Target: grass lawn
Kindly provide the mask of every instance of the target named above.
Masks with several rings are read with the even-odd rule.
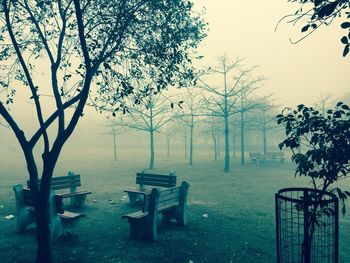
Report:
[[[196,263],[209,262],[276,262],[275,251],[275,220],[274,193],[282,187],[301,186],[308,182],[304,178],[294,178],[292,163],[263,165],[257,166],[248,161],[244,167],[240,166],[238,161],[233,160],[231,173],[223,173],[223,161],[212,161],[210,156],[199,156],[191,168],[180,155],[176,159],[160,157],[157,160],[157,168],[163,171],[175,170],[179,181],[185,180],[190,183],[188,210],[188,226],[180,227],[173,225],[160,229],[158,242],[153,243],[129,238],[129,226],[126,220],[121,220],[121,215],[136,209],[128,205],[127,199],[123,199],[123,189],[127,186],[134,186],[135,172],[147,166],[147,154],[130,154],[115,162],[102,155],[86,152],[85,157],[75,158],[73,153],[63,156],[56,170],[56,175],[65,175],[68,169],[81,174],[83,187],[93,192],[88,198],[86,207],[83,211],[87,216],[79,221],[71,237],[62,237],[53,246],[54,256],[57,262],[121,262],[125,263],[152,262]],[[19,154],[10,161],[0,161],[0,263],[33,262],[36,250],[35,229],[30,230],[24,235],[15,234],[15,220],[5,220],[4,216],[15,213],[15,202],[12,186],[17,183],[24,183],[27,178],[24,164],[19,161],[23,157]],[[350,262],[350,214],[340,217],[340,262]],[[350,190],[350,181],[342,181],[342,187]]]

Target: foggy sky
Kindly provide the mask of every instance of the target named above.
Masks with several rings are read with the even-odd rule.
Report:
[[[205,58],[199,63],[203,66],[215,65],[217,58],[225,53],[232,58],[237,56],[246,57],[247,65],[260,65],[256,72],[265,76],[268,80],[260,92],[262,95],[274,93],[277,103],[283,106],[294,106],[300,103],[312,104],[319,99],[319,93],[332,93],[334,99],[341,98],[345,92],[349,92],[350,75],[348,72],[350,68],[350,56],[346,58],[341,57],[343,46],[340,42],[340,38],[347,32],[339,27],[341,20],[337,20],[330,26],[322,28],[306,39],[296,45],[292,45],[288,39],[297,40],[300,36],[301,24],[294,27],[283,21],[276,32],[275,28],[278,22],[285,15],[294,13],[296,6],[284,0],[255,0],[247,1],[225,0],[194,0],[197,10],[206,9],[205,19],[209,24],[208,36],[201,45],[199,51]],[[84,135],[86,141],[93,142],[94,146],[108,146],[111,142],[110,136],[104,136],[100,134],[106,132],[101,125],[106,121],[104,115],[98,114],[92,109],[86,109],[85,114],[69,143],[74,147],[73,140],[81,140]],[[32,106],[27,98],[23,103],[13,105],[12,113],[16,113],[16,118],[22,121],[22,128],[30,133],[36,129],[32,127],[33,118]],[[0,127],[0,134],[1,144],[17,145],[16,138],[10,130]],[[94,136],[93,140],[88,136]]]
[[[310,36],[299,43],[294,45],[290,43],[289,39],[296,40],[302,36],[300,32],[302,24],[294,26],[283,21],[275,32],[275,28],[278,22],[283,16],[294,13],[298,6],[287,2],[287,0],[252,0],[248,1],[226,0],[194,0],[196,7],[200,11],[204,6],[206,11],[205,19],[209,24],[209,33],[199,50],[205,57],[200,64],[215,65],[217,58],[225,53],[232,58],[237,56],[246,57],[247,62],[252,65],[259,65],[258,73],[264,75],[268,80],[261,92],[265,94],[274,93],[274,97],[279,99],[279,104],[291,106],[301,103],[311,104],[317,101],[320,93],[332,93],[334,99],[342,97],[344,92],[350,91],[349,85],[350,81],[350,55],[346,58],[342,57],[343,46],[339,39],[348,32],[340,28],[341,19],[335,20],[330,26],[321,28]]]

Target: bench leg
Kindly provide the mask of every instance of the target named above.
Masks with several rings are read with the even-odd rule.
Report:
[[[130,237],[132,238],[136,238],[142,235],[142,229],[144,229],[146,227],[145,220],[146,222],[145,218],[140,219],[128,218],[128,222],[130,226]]]
[[[157,225],[156,221],[149,217],[145,217],[140,219],[128,218],[128,220],[130,227],[130,237],[132,238],[136,238],[143,237],[149,240],[153,241],[157,240]]]
[[[70,202],[70,206],[74,208],[81,209],[85,205],[86,195],[78,195],[80,196],[75,196],[71,197]]]

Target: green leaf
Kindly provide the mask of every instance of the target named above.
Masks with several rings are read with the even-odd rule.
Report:
[[[350,28],[350,22],[345,22],[341,24],[341,27],[345,29],[348,28]]]
[[[348,38],[345,36],[344,36],[341,38],[341,42],[344,44],[348,44]]]
[[[309,24],[305,26],[301,29],[301,32],[305,32],[309,29],[310,25]]]
[[[347,56],[347,55],[349,52],[349,44],[347,44],[344,48],[343,53],[343,57]]]

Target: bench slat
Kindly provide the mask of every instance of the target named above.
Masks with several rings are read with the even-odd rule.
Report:
[[[79,191],[70,193],[60,194],[55,194],[62,197],[63,198],[67,198],[75,196],[85,195],[93,193],[91,191],[81,190],[83,191]]]
[[[82,217],[86,216],[85,215],[85,214],[76,213],[67,211],[64,211],[64,213],[58,213],[58,216],[63,219],[76,219]]]
[[[136,174],[137,178],[138,176],[151,177],[167,178],[172,178],[176,179],[176,175],[168,174],[162,174],[156,173],[158,174],[152,173],[147,173],[137,172]]]
[[[141,218],[147,216],[148,216],[149,213],[147,212],[138,211],[136,212],[130,213],[126,215],[123,215],[122,217],[123,219],[128,218],[134,218],[132,219]]]
[[[154,181],[150,182],[143,182],[139,181],[141,182],[137,182],[138,184],[143,185],[148,185],[153,186],[164,187],[175,186],[172,184],[166,183]]]

